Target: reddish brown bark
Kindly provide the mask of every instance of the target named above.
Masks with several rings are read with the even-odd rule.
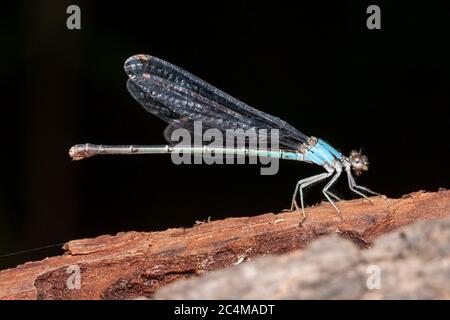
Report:
[[[190,228],[175,228],[160,232],[132,232],[120,233],[114,236],[106,235],[95,238],[70,241],[65,246],[66,251],[64,255],[26,264],[0,272],[0,299],[123,299],[141,296],[149,296],[157,289],[177,279],[196,276],[209,271],[219,269],[259,255],[278,254],[305,247],[309,242],[323,235],[335,233],[352,240],[362,248],[370,246],[373,240],[380,235],[417,220],[450,216],[450,191],[443,190],[435,193],[418,192],[405,196],[400,199],[391,199],[384,197],[372,197],[373,206],[362,200],[341,201],[338,206],[342,209],[342,220],[330,205],[325,203],[313,208],[308,209],[306,221],[300,226],[301,215],[297,212],[270,213],[252,217],[232,218],[200,224]],[[67,273],[67,268],[72,265],[79,266],[81,273],[81,289],[68,289],[66,283],[71,273]]]

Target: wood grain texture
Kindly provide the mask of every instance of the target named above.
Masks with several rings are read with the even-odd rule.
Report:
[[[316,239],[324,235],[335,234],[350,239],[361,248],[369,248],[377,237],[415,221],[450,216],[450,190],[429,193],[421,191],[406,195],[399,199],[392,199],[384,197],[372,197],[373,205],[359,199],[339,202],[339,207],[343,210],[341,219],[329,204],[325,203],[307,210],[307,219],[300,225],[301,216],[300,212],[291,212],[269,213],[253,217],[231,218],[199,224],[189,228],[176,228],[158,232],[133,232],[119,233],[115,236],[105,235],[96,238],[75,240],[65,244],[65,254],[34,262],[29,262],[12,269],[0,271],[0,299],[127,299],[144,296],[150,297],[154,291],[178,279],[198,276],[210,271],[220,269],[261,255],[280,254],[303,248]],[[66,283],[70,274],[66,269],[72,265],[79,266],[81,273],[81,289],[68,289]]]

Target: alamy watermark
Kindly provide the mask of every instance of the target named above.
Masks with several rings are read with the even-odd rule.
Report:
[[[172,162],[177,165],[182,164],[245,164],[248,157],[248,164],[257,164],[258,162],[266,167],[261,167],[261,175],[273,175],[277,173],[279,169],[279,159],[281,156],[281,151],[279,148],[279,129],[250,129],[246,130],[240,129],[227,129],[223,132],[215,128],[203,130],[203,126],[201,121],[195,121],[193,127],[193,138],[191,131],[184,128],[178,128],[173,131],[170,138],[172,142],[177,144],[173,145],[171,155]]]
[[[369,274],[368,279],[367,277],[366,285],[369,290],[377,290],[381,289],[381,268],[377,265],[369,265],[366,270],[366,273]]]
[[[70,275],[69,276],[66,281],[66,285],[67,289],[73,290],[74,289],[81,289],[81,271],[79,266],[77,265],[69,265],[66,270],[66,273]]]
[[[380,29],[381,29],[381,10],[379,6],[375,5],[371,5],[367,7],[366,13],[370,14],[366,21],[366,25],[369,30]]]
[[[66,25],[67,29],[72,30],[80,30],[81,28],[81,10],[79,6],[77,5],[71,5],[67,7],[66,12],[68,14],[70,14],[66,20]]]

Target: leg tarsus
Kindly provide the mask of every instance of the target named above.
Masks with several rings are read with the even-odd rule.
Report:
[[[355,189],[354,188],[353,186],[349,186],[350,190],[359,195],[364,199],[368,201],[369,203],[373,205],[373,203],[366,195],[359,191]]]
[[[299,193],[300,194],[301,208],[301,209],[303,217],[302,223],[306,218],[306,214],[304,208],[303,193],[303,189],[308,186],[316,182],[318,182],[328,177],[333,173],[331,172],[328,172],[320,174],[311,177],[300,180],[297,184],[293,198],[291,206],[292,210],[294,206],[298,211],[300,209],[297,203],[296,199],[297,189]]]
[[[370,193],[374,195],[382,195],[379,193],[375,192],[370,189],[363,186],[357,185],[355,183],[354,188],[355,188],[365,191],[368,193]]]
[[[339,177],[341,173],[340,169],[339,171],[336,171],[336,173],[326,185],[322,190],[323,193],[332,206],[334,207],[337,212],[341,212],[340,211],[331,199],[328,193],[329,193],[333,194],[327,190],[334,184]]]
[[[293,194],[291,205],[291,211],[295,210],[294,209],[295,206],[296,210],[299,210],[299,207],[296,200],[296,196],[300,186],[305,183],[322,174],[320,174],[318,175],[312,176],[298,181],[296,185],[296,187]]]
[[[342,199],[330,191],[328,189],[327,193],[337,201],[342,201]]]
[[[346,168],[346,171],[348,179],[349,189],[353,192],[359,195],[373,205],[374,205],[373,203],[366,195],[359,191],[354,188],[362,188],[367,189],[365,188],[357,185],[352,175],[351,176],[350,168]]]

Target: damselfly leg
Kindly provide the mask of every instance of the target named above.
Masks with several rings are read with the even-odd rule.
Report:
[[[364,194],[356,189],[358,189],[366,191],[366,192],[371,193],[375,195],[379,195],[379,193],[377,193],[365,187],[357,185],[351,173],[350,168],[346,168],[347,177],[348,179],[348,183],[350,190],[359,195],[370,202],[373,206],[373,202]]]
[[[332,173],[333,172],[328,172],[320,174],[300,180],[297,184],[294,192],[291,206],[291,210],[295,210],[294,209],[295,206],[296,210],[300,210],[300,209],[297,203],[296,198],[297,192],[299,192],[301,204],[301,209],[303,217],[306,218],[305,209],[304,211],[303,189],[306,187],[312,184],[323,180],[329,177]]]
[[[326,185],[323,189],[322,191],[325,196],[330,203],[336,210],[339,214],[340,211],[335,204],[330,198],[329,196],[330,194],[334,196],[335,197],[330,191],[328,191],[331,186],[335,183],[341,174],[342,170],[341,172],[341,168],[339,168],[340,170],[337,170],[336,173]]]

